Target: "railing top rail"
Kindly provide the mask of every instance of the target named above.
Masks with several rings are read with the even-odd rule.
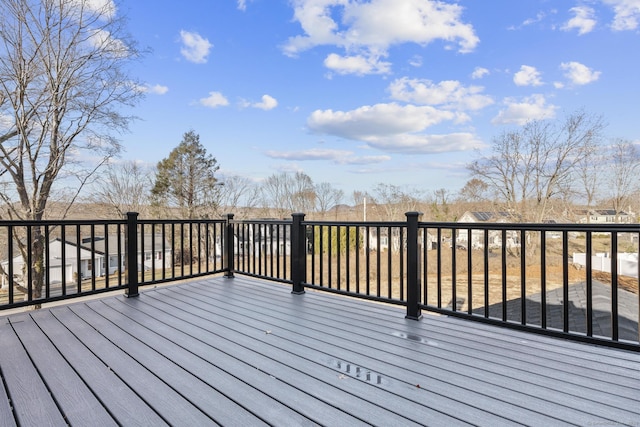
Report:
[[[555,224],[539,223],[474,223],[452,222],[419,222],[419,228],[434,228],[457,229],[500,230],[504,229],[509,230],[551,231],[594,232],[599,232],[603,233],[612,232],[640,232],[640,224],[621,224],[617,223],[597,224],[553,223]]]
[[[47,226],[61,226],[66,225],[70,226],[81,225],[109,225],[126,224],[126,219],[102,219],[98,220],[4,220],[0,221],[0,227],[13,226]]]
[[[375,227],[406,227],[406,221],[303,221],[302,224],[304,225],[317,226],[344,226]]]
[[[267,219],[245,220],[238,220],[234,219],[230,221],[233,224],[279,224],[288,225],[292,223],[292,219]]]
[[[139,219],[136,221],[140,224],[146,224],[144,225],[153,224],[155,225],[160,224],[185,224],[204,223],[221,224],[225,223],[225,219]]]

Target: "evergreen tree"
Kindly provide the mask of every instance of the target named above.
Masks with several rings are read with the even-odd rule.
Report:
[[[219,193],[218,184],[215,173],[219,168],[217,161],[213,156],[209,154],[201,143],[199,135],[192,130],[185,133],[180,144],[170,152],[169,156],[158,163],[155,182],[151,192],[155,205],[178,209],[182,217],[188,219],[200,218],[209,216],[216,207]]]

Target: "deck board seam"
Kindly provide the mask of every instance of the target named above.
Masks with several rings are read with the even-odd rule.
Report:
[[[273,307],[270,307],[269,313],[271,313],[273,311]],[[549,391],[556,392],[557,394],[557,391],[553,389],[549,389]],[[591,402],[594,404],[598,404],[598,402],[594,401]],[[548,390],[548,387],[544,386],[537,386],[539,387],[547,388]],[[201,295],[205,298],[205,294],[199,294]],[[548,400],[551,403],[555,403],[555,402]],[[263,315],[268,315],[267,313],[263,313]],[[535,386],[537,385],[534,384],[529,384]],[[494,384],[497,386],[499,386],[499,384]],[[474,378],[470,377],[468,378],[472,379]],[[268,314],[271,316],[273,315]],[[330,329],[333,330],[333,328]],[[166,290],[169,291],[171,290]]]
[[[85,323],[88,328],[98,335],[101,339],[105,340],[129,358],[134,361],[151,376],[167,387],[199,411],[203,415],[213,422],[210,417],[192,402],[186,398],[170,384],[153,372],[148,369],[134,358],[117,343],[114,342],[104,335],[100,330],[90,323],[84,318],[76,313],[72,308],[85,307],[85,303],[81,304],[76,304],[67,307],[68,311],[80,321]],[[110,365],[104,361],[103,357],[97,356],[100,360],[112,369]],[[130,388],[131,386],[131,381],[124,381]],[[152,405],[152,409],[157,410]],[[120,377],[124,379],[121,375]]]
[[[407,382],[403,380],[399,379],[397,380],[404,382],[405,382],[406,385],[411,386],[415,386],[415,383]],[[473,389],[468,388],[466,389],[470,392],[477,393],[477,390],[473,390]],[[458,387],[459,389],[460,385],[451,384],[451,386]],[[521,405],[517,405],[524,409],[525,407],[522,403]],[[165,292],[170,292],[170,290],[166,289],[162,291]],[[541,415],[544,415],[543,412],[537,412]],[[489,396],[488,394],[484,394],[485,396]],[[456,373],[454,372],[450,372],[454,374]],[[473,378],[469,377],[467,378],[471,379]],[[321,351],[323,350],[319,350],[317,351]],[[228,304],[227,307],[228,309]],[[427,382],[426,380],[425,383]],[[514,403],[509,403],[512,404]]]
[[[381,335],[387,338],[387,335],[380,334],[379,328],[377,329],[368,328],[364,322],[360,322],[363,324],[358,324],[360,330],[369,330],[374,333],[365,338],[370,339],[374,338],[376,343],[382,341],[387,341],[380,338]],[[474,348],[470,348],[465,345],[460,345],[460,343],[454,343],[455,349],[459,352],[468,351],[477,352],[478,350]],[[602,377],[613,385],[620,386],[610,371],[608,374]],[[533,365],[542,368],[549,369],[549,366],[544,364],[544,357],[541,362],[532,362]],[[568,367],[572,367],[575,365],[568,362],[562,362],[566,365],[564,370],[562,367],[554,368],[559,372],[564,372]],[[488,352],[484,351],[481,353],[488,363],[492,363],[499,367],[503,365],[496,362],[491,362],[488,357],[483,355]],[[576,385],[584,386],[584,385],[592,380],[592,377],[584,377],[585,381],[581,382],[584,384],[577,383]],[[442,334],[441,340],[450,343],[452,342],[448,335]],[[494,355],[497,357],[503,357],[501,352],[496,351]],[[518,350],[520,353],[529,357],[530,353]],[[275,308],[271,305],[269,312],[273,312]],[[437,342],[439,339],[433,336],[430,338]],[[549,373],[546,377],[552,377],[554,373]],[[207,293],[201,293],[204,297]],[[334,328],[331,330],[336,330],[340,328]],[[541,375],[534,372],[531,373],[533,374]],[[397,347],[397,342],[393,344]],[[475,360],[470,362],[475,364]],[[514,367],[511,369],[519,369]],[[389,331],[389,336],[392,334]],[[359,319],[353,319],[358,321]],[[363,334],[360,331],[359,334]]]
[[[290,386],[302,392],[303,393],[308,395],[308,392],[302,390],[294,384],[286,383]],[[216,333],[203,329],[204,332],[212,333],[219,336],[220,338],[225,339],[224,337]],[[334,406],[337,410],[341,411],[343,410],[328,402],[324,402],[329,405]],[[272,358],[272,361],[278,363],[282,363],[278,360]],[[277,381],[282,381],[283,379],[278,377],[274,377]],[[248,365],[253,368],[260,369],[258,366],[254,366]],[[329,383],[325,383],[330,387],[336,387]],[[353,414],[349,414],[345,412],[345,415],[356,416]],[[285,364],[283,364],[284,367],[289,367]],[[235,357],[230,354],[229,357]],[[208,319],[202,319],[204,320],[211,321]],[[126,300],[122,302],[128,303]],[[192,324],[195,328],[197,326]],[[302,371],[301,373],[305,374]],[[192,337],[196,339],[196,337]],[[232,341],[229,342],[234,343]],[[157,308],[156,306],[153,307]],[[219,325],[222,326],[224,325]],[[250,350],[252,349],[247,349]]]
[[[105,305],[124,316],[128,318],[133,322],[152,333],[156,333],[160,337],[172,343],[203,362],[209,364],[230,376],[236,380],[245,384],[249,387],[253,387],[257,392],[265,394],[260,390],[255,388],[251,384],[232,374],[221,369],[196,353],[167,337],[150,328],[145,325],[141,324],[139,320],[133,318],[126,313],[118,309],[112,305],[105,302]],[[139,306],[137,312],[156,320],[156,321],[164,324],[168,327],[174,329],[178,332],[187,335],[187,334],[174,328],[158,317],[154,317],[141,311]],[[244,406],[244,404],[229,396],[224,391],[216,389],[215,385],[210,384],[213,389],[226,396],[229,400],[233,401],[240,406]],[[126,300],[118,299],[117,301],[123,305],[132,308],[136,308],[130,304]],[[248,412],[253,412],[249,407],[243,408]],[[243,363],[233,355],[229,355],[229,357],[233,357],[241,363]],[[295,408],[289,407],[294,412],[296,412]],[[158,349],[154,347],[150,347],[157,351]],[[192,338],[199,339],[193,335]],[[205,379],[200,379],[204,381],[208,383]],[[195,373],[191,372],[189,373],[196,375]],[[258,414],[254,414],[258,418]]]

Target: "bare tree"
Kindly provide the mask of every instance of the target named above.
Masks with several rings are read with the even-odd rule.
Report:
[[[105,206],[107,214],[121,218],[128,212],[137,212],[144,216],[149,205],[150,200],[149,197],[152,181],[152,176],[150,170],[134,160],[122,163],[110,163],[103,178],[90,199],[94,204]]]
[[[219,205],[225,211],[218,214],[229,213],[233,213],[241,217],[246,217],[247,211],[256,207],[259,202],[259,187],[252,181],[245,177],[235,175],[231,176],[226,176],[222,178],[221,183]]]
[[[586,209],[590,210],[596,202],[598,196],[598,192],[603,183],[603,174],[601,169],[606,159],[607,155],[603,147],[600,146],[598,140],[594,140],[589,144],[585,145],[584,149],[585,153],[576,163],[572,179],[574,190],[572,196],[576,196],[581,204],[585,205]],[[586,215],[588,223],[591,217],[590,215]],[[565,205],[569,206],[569,202]]]
[[[447,221],[451,220],[451,203],[450,205],[451,193],[447,189],[441,188],[433,192],[433,197],[431,201],[431,209],[433,217],[438,221]]]
[[[405,219],[405,213],[409,211],[416,211],[419,204],[419,196],[420,192],[416,189],[404,190],[399,186],[390,184],[380,183],[373,189],[374,200],[380,213],[384,212],[384,219],[389,221],[394,220],[401,221]]]
[[[77,190],[74,196],[66,199],[69,205],[74,202],[80,190],[104,161],[119,151],[121,147],[113,133],[125,130],[133,117],[123,114],[121,107],[134,105],[142,93],[127,73],[127,64],[139,57],[139,51],[123,31],[122,20],[116,16],[115,9],[110,1],[98,2],[87,0],[3,0],[0,5],[0,113],[3,123],[0,133],[0,162],[2,173],[15,186],[0,195],[5,204],[8,218],[40,220],[46,217],[47,203],[55,193],[55,184],[64,177],[66,186],[73,185]],[[42,230],[37,226],[32,229],[31,255],[32,298],[40,298],[44,276],[43,241]],[[27,260],[26,246],[21,236],[15,236],[23,256]],[[85,151],[94,162],[81,162]],[[27,289],[23,280],[22,292]]]
[[[466,182],[464,186],[459,192],[459,200],[463,202],[467,202],[476,203],[485,202],[488,198],[488,194],[489,186],[482,180],[477,178],[473,178]]]
[[[491,155],[483,156],[467,166],[473,177],[483,180],[497,194],[508,210],[523,221],[542,222],[552,207],[551,200],[570,188],[570,182],[579,164],[594,152],[591,147],[598,142],[604,125],[601,117],[579,111],[569,116],[562,122],[532,121],[520,129],[504,133],[495,139]]]
[[[301,171],[294,174],[284,172],[270,176],[262,183],[262,197],[264,207],[270,209],[278,218],[282,218],[294,212],[308,212],[312,211],[316,201],[316,196],[314,186],[310,177]]]
[[[619,213],[628,208],[632,195],[640,189],[640,178],[637,176],[640,171],[640,151],[637,145],[630,141],[622,139],[617,139],[611,147],[610,164],[607,176],[607,188],[610,195],[612,206],[616,213],[616,222],[619,222]]]
[[[332,208],[337,206],[342,200],[344,196],[344,192],[341,190],[334,187],[328,182],[323,182],[316,185],[315,188],[317,211],[323,216],[324,216],[328,210]]]

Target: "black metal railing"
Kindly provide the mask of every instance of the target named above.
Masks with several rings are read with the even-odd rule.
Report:
[[[140,220],[134,212],[121,221],[0,221],[0,273],[2,281],[0,309],[40,304],[52,301],[120,289],[129,297],[137,296],[139,286],[220,273],[232,278],[236,273],[290,284],[293,293],[302,293],[308,288],[405,306],[408,319],[420,319],[422,310],[551,335],[640,351],[638,327],[640,312],[638,250],[640,231],[638,225],[608,224],[541,224],[421,222],[421,213],[407,212],[406,221],[368,222],[306,221],[304,214],[294,214],[290,220],[235,220],[232,214],[220,220]]]
[[[354,222],[304,221],[304,214],[294,214],[291,221],[234,221],[234,233],[243,244],[235,243],[236,272],[290,283],[294,292],[299,293],[309,288],[406,306],[406,318],[419,319],[422,310],[560,337],[636,350],[640,349],[638,327],[640,316],[639,275],[637,258],[640,229],[637,225],[617,224],[545,224],[420,222],[421,214],[411,211],[404,222]],[[284,238],[287,251],[279,253],[272,243],[273,228],[287,230]],[[278,272],[271,265],[280,265]],[[624,262],[623,254],[631,259]]]
[[[228,256],[233,260],[233,271],[245,275],[288,283],[292,283],[291,255],[293,249],[290,245],[296,240],[292,238],[292,220],[234,220],[230,217],[229,232],[233,238]]]
[[[136,213],[131,213],[123,220],[43,221],[0,221],[0,310],[24,306],[38,305],[59,300],[122,289],[127,296],[138,296],[138,286],[178,280],[225,271],[225,220],[138,220]]]

